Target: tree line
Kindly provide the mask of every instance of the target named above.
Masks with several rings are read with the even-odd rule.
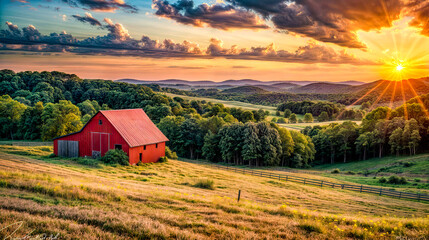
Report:
[[[319,163],[324,163],[345,162],[353,160],[365,160],[372,157],[382,157],[388,155],[414,155],[420,152],[426,152],[429,147],[429,117],[425,109],[429,109],[429,94],[420,96],[420,101],[417,97],[408,101],[403,105],[395,109],[391,109],[387,107],[380,107],[372,111],[365,116],[361,125],[349,121],[341,124],[333,123],[327,126],[317,126],[305,128],[302,132],[311,137],[317,151],[315,157]]]

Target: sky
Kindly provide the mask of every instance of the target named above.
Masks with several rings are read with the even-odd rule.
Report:
[[[127,78],[147,80],[175,79],[220,81],[231,79],[335,81],[372,81],[380,79],[396,80],[429,76],[429,1],[425,0],[265,0],[145,0],[141,1],[123,0],[1,0],[0,5],[0,67],[20,71],[60,71],[76,74],[82,78],[120,79]]]

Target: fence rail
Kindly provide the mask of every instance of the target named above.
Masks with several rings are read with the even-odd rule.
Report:
[[[385,196],[396,197],[402,199],[420,200],[425,201],[429,201],[429,195],[425,194],[404,192],[399,191],[360,185],[335,183],[323,180],[314,179],[284,174],[271,173],[258,170],[251,170],[219,165],[215,164],[207,164],[219,169],[231,171],[244,174],[248,174],[250,175],[269,178],[284,181],[288,181],[323,187],[337,188],[342,189],[354,191],[364,193],[369,193],[376,194],[381,196]]]

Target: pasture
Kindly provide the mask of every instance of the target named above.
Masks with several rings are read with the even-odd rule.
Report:
[[[166,163],[158,163],[133,166],[84,165],[75,159],[48,158],[51,148],[2,146],[0,150],[0,209],[1,229],[22,220],[23,225],[12,236],[21,237],[31,231],[35,234],[58,234],[65,239],[130,239],[264,239],[268,238],[305,239],[393,239],[397,237],[420,238],[429,238],[429,209],[427,203],[397,199],[339,189],[330,189],[246,175],[208,167],[203,164],[171,160]],[[6,238],[15,229],[10,226],[0,231],[0,238]],[[237,202],[237,190],[241,190],[241,200]]]

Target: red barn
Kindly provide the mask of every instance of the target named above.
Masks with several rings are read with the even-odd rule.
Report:
[[[145,163],[158,161],[160,157],[165,156],[165,144],[168,139],[156,126],[150,119],[142,109],[127,109],[125,110],[104,110],[100,111],[88,121],[88,122],[80,131],[63,136],[54,139],[54,152],[57,156],[72,157],[84,157],[88,156],[96,158],[104,156],[107,151],[111,149],[122,149],[129,157],[129,162],[133,165],[143,161]]]

